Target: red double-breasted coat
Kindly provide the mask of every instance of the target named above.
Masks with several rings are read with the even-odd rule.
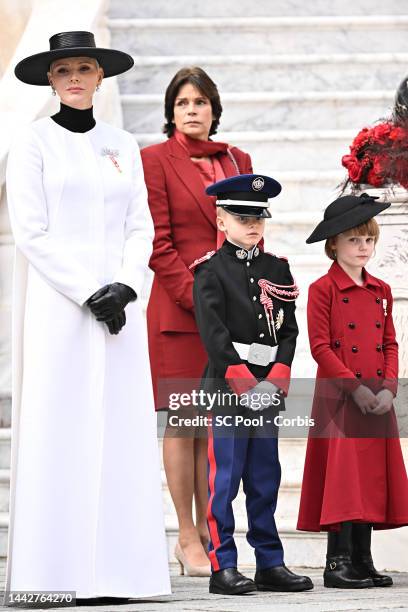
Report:
[[[192,262],[207,252],[216,249],[217,231],[214,198],[206,195],[200,172],[174,136],[164,142],[144,148],[141,152],[150,209],[155,227],[155,235],[150,265],[155,274],[147,311],[149,349],[153,382],[157,409],[164,408],[157,399],[157,381],[161,379],[198,379],[202,376],[207,360],[207,356],[199,335],[194,316],[193,293],[193,273],[188,268]],[[230,154],[220,153],[216,154],[226,177],[237,175],[237,167],[240,173],[252,173],[251,157],[236,147],[231,147]]]
[[[408,481],[397,430],[394,410],[383,417],[361,414],[350,393],[362,382],[376,393],[382,388],[388,388],[395,394],[397,390],[398,364],[398,349],[392,315],[393,302],[390,285],[364,271],[364,286],[356,285],[338,263],[334,261],[328,273],[310,286],[308,304],[308,328],[311,352],[318,365],[312,416],[317,423],[319,432],[316,438],[312,429],[309,434],[304,471],[297,529],[312,531],[337,529],[342,521],[355,521],[373,523],[375,529],[391,528],[408,524]],[[364,437],[364,427],[368,431],[378,431],[378,437]]]

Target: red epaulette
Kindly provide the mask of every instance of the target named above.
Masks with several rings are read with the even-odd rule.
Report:
[[[284,256],[281,256],[274,254],[270,252],[266,252],[266,253],[283,260],[288,261],[288,258]]]
[[[210,251],[200,258],[197,258],[189,267],[190,270],[193,269],[199,264],[205,261],[210,259],[215,253],[217,251]]]

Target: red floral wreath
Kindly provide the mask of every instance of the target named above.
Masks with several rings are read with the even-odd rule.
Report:
[[[349,180],[355,184],[369,184],[375,187],[379,187],[389,183],[399,184],[408,189],[408,128],[396,125],[390,120],[371,127],[365,127],[358,133],[350,147],[350,154],[342,156],[342,164],[348,171]]]

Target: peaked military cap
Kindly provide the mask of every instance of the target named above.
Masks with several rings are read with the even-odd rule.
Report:
[[[249,216],[261,218],[270,218],[269,205],[269,199],[277,196],[280,192],[282,188],[279,182],[272,178],[267,176],[256,174],[242,174],[219,181],[206,188],[206,194],[217,197],[216,205],[222,207],[230,213],[239,216]]]

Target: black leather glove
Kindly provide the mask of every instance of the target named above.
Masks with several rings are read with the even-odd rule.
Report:
[[[130,301],[134,301],[137,297],[135,291],[127,285],[120,283],[114,283],[103,287],[94,294],[87,300],[87,304],[92,312],[99,321],[107,322],[117,316],[126,306]]]
[[[115,335],[117,335],[125,324],[126,324],[126,315],[124,310],[121,311],[121,312],[112,319],[105,322],[108,328],[110,334]]]

